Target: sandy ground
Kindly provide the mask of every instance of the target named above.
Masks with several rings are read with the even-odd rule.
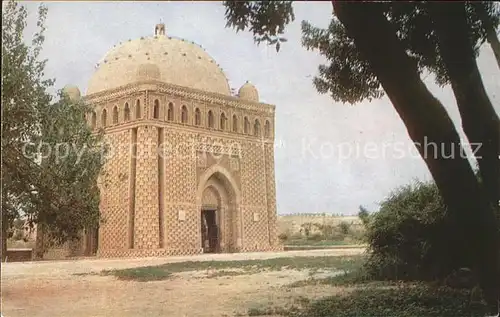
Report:
[[[196,316],[244,316],[251,307],[287,306],[304,297],[310,298],[336,294],[341,290],[330,286],[310,286],[299,288],[289,288],[281,286],[310,277],[308,271],[294,271],[288,270],[265,272],[249,275],[226,276],[207,278],[212,272],[201,271],[180,273],[167,280],[150,282],[122,281],[110,276],[88,275],[74,275],[81,273],[99,272],[104,269],[115,269],[184,261],[264,259],[295,256],[332,256],[352,255],[362,253],[363,249],[335,249],[333,250],[299,251],[272,253],[249,253],[204,255],[185,257],[127,259],[88,259],[76,261],[62,261],[19,263],[8,263],[2,266],[2,313],[4,317],[17,316],[68,316],[72,317],[89,316],[170,316],[175,317]]]

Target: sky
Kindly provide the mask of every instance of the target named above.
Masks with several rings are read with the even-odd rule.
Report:
[[[278,54],[274,47],[255,44],[249,32],[236,33],[233,29],[225,28],[224,7],[220,2],[47,2],[48,11],[46,37],[42,56],[48,59],[45,75],[56,80],[56,89],[68,84],[76,85],[84,94],[97,62],[114,46],[124,41],[154,34],[155,23],[165,22],[167,34],[193,41],[202,46],[220,65],[229,79],[230,87],[237,89],[248,80],[257,87],[261,101],[276,105],[275,134],[275,164],[278,214],[303,213],[357,214],[360,204],[374,212],[395,187],[407,184],[417,179],[425,181],[431,179],[430,173],[411,142],[405,127],[387,98],[351,105],[334,102],[328,95],[320,95],[313,86],[312,79],[318,72],[318,66],[326,61],[318,53],[306,50],[301,44],[300,22],[306,20],[320,27],[326,27],[331,19],[332,11],[330,2],[308,2],[294,3],[295,21],[287,27],[284,37],[288,39]],[[500,73],[490,47],[484,44],[478,62],[487,92],[497,112],[500,113]],[[432,75],[424,80],[433,94],[443,103],[463,138],[457,106],[450,87],[440,88],[433,83]],[[27,33],[36,28],[38,2],[24,2],[29,9]]]

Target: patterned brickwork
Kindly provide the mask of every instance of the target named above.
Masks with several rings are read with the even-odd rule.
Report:
[[[167,129],[165,131],[165,139],[166,143],[165,150],[165,160],[166,198],[167,204],[178,203],[195,203],[197,185],[195,181],[196,173],[196,154],[193,150],[193,145],[195,138],[192,133],[185,133]]]
[[[274,148],[272,143],[265,144],[265,164],[266,186],[266,190],[267,214],[269,226],[269,234],[270,242],[271,246],[278,246],[280,242],[277,231],[277,222],[276,199],[276,187],[275,182],[274,159]]]
[[[113,146],[113,155],[106,164],[105,171],[100,179],[101,198],[100,211],[105,221],[100,225],[98,255],[104,257],[160,256],[197,254],[202,252],[201,237],[201,209],[204,202],[216,205],[220,237],[221,252],[244,252],[281,250],[276,229],[276,205],[274,171],[273,135],[266,139],[267,144],[253,134],[255,118],[260,121],[262,136],[265,120],[274,121],[274,106],[206,93],[156,82],[147,82],[93,95],[88,101],[95,106],[97,114],[97,127],[102,126],[100,121],[103,108],[107,111],[106,141]],[[137,152],[135,165],[130,157],[131,129],[137,129]],[[52,250],[53,256],[69,256],[69,245]],[[158,131],[163,131],[163,159],[158,158]],[[214,113],[214,128],[207,127],[207,113],[209,109]],[[174,105],[174,121],[167,121],[168,102]],[[181,122],[181,109],[184,104],[188,110],[188,119],[186,123]],[[227,120],[224,131],[220,130],[220,113],[226,114]],[[201,124],[195,125],[194,108],[200,108]],[[216,190],[203,202],[203,191],[208,187]],[[244,134],[244,117],[248,117],[250,124],[249,134]],[[125,102],[130,106],[129,120],[125,120],[124,109]],[[159,101],[160,109],[157,119],[154,110],[155,99]],[[159,163],[163,164],[162,187],[159,182]],[[118,108],[118,122],[113,121],[114,106]],[[233,114],[237,115],[237,130],[233,132]],[[140,118],[136,118],[137,99],[140,105]],[[135,183],[130,179],[133,166],[135,166]],[[161,218],[159,198],[163,203],[163,213]],[[133,248],[129,247],[133,237]],[[160,245],[161,234],[164,241]]]
[[[259,143],[252,142],[244,145],[244,150],[242,160],[243,162],[241,167],[242,187],[242,204],[248,206],[266,206],[265,193],[266,188],[263,156],[262,147]],[[261,171],[258,173],[255,171]]]
[[[194,134],[167,129],[165,131],[165,140],[168,145],[165,149],[165,229],[166,248],[181,248],[192,249],[201,248],[200,213],[196,205],[196,193],[197,189],[196,176],[196,154],[193,150]],[[185,214],[185,220],[179,220],[179,211]]]
[[[99,248],[108,249],[127,248],[128,226],[127,218],[129,202],[129,178],[130,150],[130,132],[126,130],[118,132],[105,135],[105,141],[109,146],[109,151],[105,167],[105,173],[103,177],[103,183],[101,186],[101,215],[104,221],[100,227],[100,231]]]
[[[158,172],[158,160],[157,149],[158,131],[156,127],[150,126],[142,126],[138,128],[137,141],[136,176],[135,195],[134,244],[134,248],[139,249],[151,249],[158,248],[159,244],[159,227]]]
[[[269,246],[268,226],[267,211],[265,206],[261,207],[242,207],[243,220],[244,226],[244,248],[255,250],[268,248]]]
[[[165,227],[166,247],[170,249],[194,249],[201,248],[200,213],[199,209],[195,205],[183,204],[170,204],[165,207],[166,222]],[[179,211],[185,214],[185,220],[179,219]]]

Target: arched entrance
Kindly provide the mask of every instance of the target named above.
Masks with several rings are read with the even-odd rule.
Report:
[[[237,252],[241,246],[241,218],[239,210],[239,192],[233,179],[226,170],[219,166],[214,166],[205,172],[200,179],[198,194],[200,215],[200,242],[204,253],[233,252]]]

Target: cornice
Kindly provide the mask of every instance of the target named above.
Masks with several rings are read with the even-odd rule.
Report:
[[[182,124],[177,124],[169,122],[154,120],[142,120],[140,121],[129,122],[106,127],[104,130],[105,134],[112,134],[126,131],[133,128],[144,127],[149,127],[166,128],[173,131],[180,132],[191,133],[201,137],[212,138],[216,138],[230,140],[238,140],[251,143],[264,144],[268,144],[272,145],[274,141],[273,137],[268,138],[262,137],[256,137],[252,135],[241,134],[228,131],[221,131],[213,129],[200,129],[200,127]]]
[[[105,91],[92,94],[84,97],[84,100],[91,104],[95,104],[106,103],[125,96],[146,91],[152,91],[160,93],[164,93],[172,96],[184,98],[203,103],[226,106],[252,111],[265,112],[273,115],[275,111],[275,105],[260,103],[244,100],[234,96],[228,96],[220,94],[202,91],[201,90],[175,85],[154,80],[148,80],[146,81],[141,81]]]

